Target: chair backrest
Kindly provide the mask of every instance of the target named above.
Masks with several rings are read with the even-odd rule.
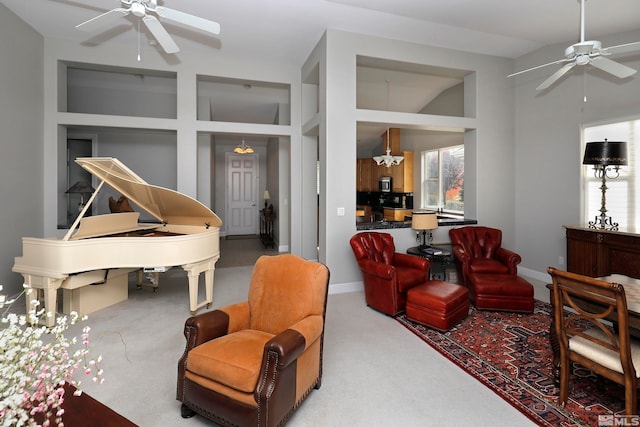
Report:
[[[392,235],[388,233],[376,232],[361,232],[354,235],[349,241],[358,262],[367,259],[379,263],[391,265],[394,257],[395,249],[394,241]]]
[[[502,231],[498,229],[482,226],[467,226],[463,227],[453,228],[449,230],[452,245],[461,245],[465,252],[469,254],[470,258],[494,258],[496,250],[501,247]]]
[[[631,357],[627,302],[624,289],[621,284],[607,282],[589,277],[556,269],[550,266],[547,270],[553,280],[554,314],[557,335],[562,351],[568,348],[570,339],[576,337],[620,354],[620,361],[623,372],[635,375],[635,371]],[[610,321],[617,323],[617,334],[610,326]],[[572,310],[565,310],[565,306]]]
[[[250,284],[248,299],[250,310],[250,328],[274,334],[280,333],[306,317],[312,315],[319,315],[324,317],[325,312],[329,278],[329,270],[324,264],[306,260],[298,256],[290,254],[271,256],[261,256],[257,261],[254,268]]]

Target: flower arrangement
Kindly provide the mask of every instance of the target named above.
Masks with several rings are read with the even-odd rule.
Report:
[[[67,338],[65,334],[69,327],[87,319],[73,312],[68,315],[58,315],[54,327],[39,326],[39,322],[42,317],[52,315],[39,308],[39,302],[34,298],[33,305],[28,314],[20,315],[8,312],[11,306],[22,294],[27,295],[34,290],[25,285],[23,293],[17,297],[8,300],[5,296],[0,294],[0,307],[3,311],[0,327],[0,426],[49,426],[52,422],[59,426],[63,426],[62,420],[65,383],[76,386],[76,395],[82,394],[80,388],[82,381],[75,381],[74,376],[79,369],[94,382],[103,382],[103,372],[99,365],[102,357],[90,358],[89,343],[90,327],[84,326],[79,341],[77,337]]]

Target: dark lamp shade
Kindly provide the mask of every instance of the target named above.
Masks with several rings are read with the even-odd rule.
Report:
[[[590,142],[586,144],[583,162],[586,165],[599,165],[603,166],[614,165],[628,165],[627,149],[626,142],[608,141],[606,139],[602,142]]]
[[[78,181],[71,187],[65,192],[68,193],[91,193],[95,192],[95,190],[88,182],[84,181]]]
[[[433,230],[438,228],[438,222],[437,218],[436,213],[432,212],[424,212],[416,211],[412,213],[412,221],[411,228],[415,230]]]

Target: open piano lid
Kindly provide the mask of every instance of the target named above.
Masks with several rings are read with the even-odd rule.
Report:
[[[106,157],[93,157],[89,158],[76,158],[76,163],[103,181],[161,222],[168,224],[193,225],[212,227],[218,227],[223,223],[218,216],[202,203],[188,196],[173,190],[148,184],[116,158]]]

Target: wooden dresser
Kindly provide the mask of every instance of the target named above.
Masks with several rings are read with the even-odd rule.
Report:
[[[582,226],[573,226],[565,225],[566,233],[567,271],[593,277],[599,277],[614,274],[621,274],[635,278],[640,278],[640,233],[636,233],[635,230],[626,230],[612,231],[590,228]]]

